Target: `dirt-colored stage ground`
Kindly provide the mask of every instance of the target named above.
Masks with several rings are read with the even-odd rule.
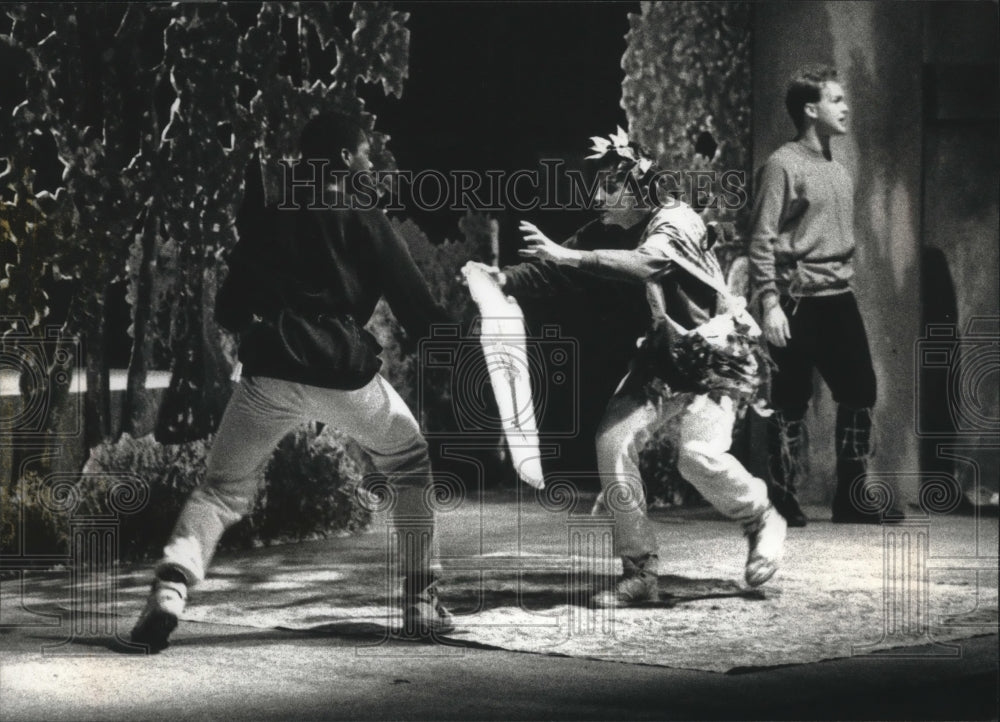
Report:
[[[386,603],[385,526],[360,535],[221,556],[209,580],[197,589],[172,647],[154,659],[131,656],[113,637],[125,637],[146,593],[148,569],[124,568],[111,588],[90,576],[74,587],[67,571],[0,583],[0,621],[12,651],[0,653],[0,718],[115,716],[127,710],[151,717],[161,716],[149,701],[160,698],[155,668],[193,716],[213,715],[203,675],[217,675],[222,697],[272,668],[236,702],[254,714],[250,699],[260,693],[259,717],[281,716],[271,703],[306,684],[288,670],[311,677],[325,670],[331,686],[304,695],[343,700],[343,709],[296,708],[306,717],[674,718],[788,716],[801,719],[864,716],[912,718],[936,715],[925,698],[940,680],[957,675],[958,681],[935,698],[945,717],[951,701],[973,717],[971,694],[996,699],[996,654],[997,610],[997,520],[919,515],[892,527],[831,525],[821,508],[809,509],[815,520],[806,528],[790,530],[785,567],[760,591],[748,591],[741,583],[745,544],[737,526],[705,510],[655,513],[663,561],[660,602],[642,609],[603,612],[585,604],[592,588],[612,582],[618,566],[601,550],[607,526],[587,515],[547,510],[532,496],[465,503],[440,515],[439,534],[445,598],[457,616],[458,630],[436,644],[416,645],[391,638],[399,619]],[[364,707],[357,695],[374,676],[412,684],[415,669],[436,670],[416,703],[385,706],[397,691]],[[462,700],[447,699],[436,716],[429,694],[441,684],[464,688]],[[751,677],[761,682],[742,708],[739,694],[723,703],[710,688],[743,694]],[[760,692],[781,678],[789,683],[787,705]],[[865,697],[863,685],[890,685],[878,704]],[[826,696],[844,682],[845,669],[856,677],[839,700]],[[666,692],[694,673],[682,695]],[[541,693],[548,683],[554,692],[550,709]],[[170,677],[184,667],[189,659],[191,677]],[[703,681],[706,696],[700,706],[694,692]],[[894,690],[894,674],[905,680],[906,691]],[[811,707],[810,698],[826,699],[825,707]],[[627,688],[636,692],[631,701],[618,697]],[[490,700],[477,707],[468,704],[486,694]]]

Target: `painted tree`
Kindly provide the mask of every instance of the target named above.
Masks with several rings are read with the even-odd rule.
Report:
[[[0,212],[6,242],[14,246],[14,260],[6,271],[7,295],[4,312],[25,317],[31,330],[50,325],[47,287],[54,281],[70,281],[74,290],[68,312],[59,329],[58,343],[79,335],[85,340],[84,355],[88,388],[85,399],[85,429],[88,443],[94,444],[109,433],[108,368],[104,361],[106,321],[105,307],[110,285],[122,276],[130,238],[140,210],[134,175],[125,172],[131,158],[126,137],[132,130],[123,111],[126,105],[127,70],[122,55],[142,11],[110,5],[44,6],[26,4],[5,8],[13,23],[2,39],[5,49],[23,75],[25,98],[10,114],[6,169],[1,177],[6,194]],[[60,186],[54,193],[34,188],[33,144],[41,137],[54,144],[63,169]],[[48,394],[47,410],[55,413],[66,396],[66,384],[55,383],[56,378],[69,378],[57,352],[50,367],[52,384],[42,384],[42,393]]]

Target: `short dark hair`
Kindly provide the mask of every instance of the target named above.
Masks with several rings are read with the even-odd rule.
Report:
[[[801,130],[805,122],[805,115],[804,106],[808,103],[814,103],[820,101],[822,97],[822,88],[825,82],[837,80],[837,70],[829,65],[810,65],[799,69],[792,77],[787,88],[785,102],[786,108],[797,129]]]
[[[321,113],[307,121],[302,131],[299,145],[303,160],[327,160],[336,168],[341,162],[341,150],[346,149],[354,154],[366,136],[359,117],[335,111]]]

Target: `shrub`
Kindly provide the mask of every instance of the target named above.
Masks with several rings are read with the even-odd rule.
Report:
[[[742,171],[748,179],[751,174],[752,81],[751,69],[752,4],[743,2],[695,2],[643,3],[639,13],[629,13],[629,30],[626,36],[627,47],[622,58],[623,78],[621,105],[625,112],[631,137],[651,151],[663,168],[696,171]],[[737,211],[722,209],[717,220],[746,222],[749,210],[746,203]],[[713,193],[719,194],[718,181],[714,181]]]
[[[45,492],[44,479],[34,471],[29,471],[16,483],[12,484],[10,488],[0,487],[0,554],[5,556],[28,555],[55,555],[66,554],[69,529],[64,516],[45,503],[52,497]]]
[[[101,444],[93,448],[80,482],[83,500],[77,514],[97,514],[109,512],[107,496],[113,477],[108,474],[133,474],[144,481],[148,490],[144,503],[139,503],[134,513],[119,513],[119,551],[121,559],[141,559],[157,556],[168,538],[185,499],[204,477],[206,457],[211,441],[205,440],[173,445],[159,444],[151,435],[135,438],[125,434],[118,442]]]
[[[343,438],[329,427],[317,433],[313,424],[291,433],[281,441],[267,468],[265,490],[252,517],[255,537],[266,544],[281,540],[300,540],[341,530],[355,532],[364,529],[370,523],[370,512],[358,503],[356,491],[363,475],[359,465],[347,452]]]
[[[149,436],[135,438],[125,434],[118,442],[95,446],[81,476],[71,479],[64,477],[43,477],[30,471],[12,488],[0,490],[0,552],[7,554],[67,554],[71,519],[114,515],[118,524],[119,560],[144,560],[158,557],[190,492],[203,480],[212,439],[175,445],[162,445]],[[263,488],[250,515],[228,530],[220,541],[220,548],[245,548],[277,541],[301,540],[343,530],[353,532],[366,528],[371,514],[358,503],[355,492],[362,476],[358,464],[345,449],[345,441],[330,429],[319,432],[310,424],[289,434],[277,448],[260,480]]]

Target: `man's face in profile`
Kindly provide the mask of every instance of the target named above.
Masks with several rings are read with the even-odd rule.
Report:
[[[830,80],[824,83],[821,90],[821,97],[819,101],[810,105],[814,106],[816,131],[821,136],[838,136],[846,134],[849,110],[843,88],[838,82]]]

